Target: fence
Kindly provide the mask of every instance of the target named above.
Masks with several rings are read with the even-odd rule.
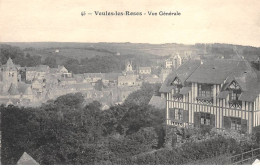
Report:
[[[235,155],[230,158],[231,163],[234,165],[242,164],[246,162],[253,161],[253,159],[255,159],[259,157],[260,157],[260,148],[257,148],[252,150],[239,154]]]

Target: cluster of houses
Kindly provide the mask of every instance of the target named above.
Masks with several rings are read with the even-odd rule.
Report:
[[[181,58],[178,54],[170,58],[176,62],[176,64],[172,64],[172,67],[168,66],[162,70],[160,75],[152,74],[152,67],[138,67],[137,70],[133,70],[132,62],[127,62],[125,70],[121,73],[95,73],[73,74],[67,70],[64,66],[58,66],[58,68],[51,68],[46,65],[39,65],[35,67],[23,67],[14,64],[11,58],[9,58],[6,64],[1,66],[0,77],[0,104],[10,105],[11,104],[21,106],[37,106],[51,99],[54,99],[62,95],[72,93],[81,92],[85,97],[87,103],[96,100],[101,101],[105,109],[112,105],[122,103],[127,97],[131,93],[139,89],[143,82],[152,83],[162,83],[171,71],[174,66],[175,68],[181,64]],[[171,59],[167,59],[166,62],[170,60]]]

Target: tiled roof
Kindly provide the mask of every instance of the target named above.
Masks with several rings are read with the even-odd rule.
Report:
[[[187,80],[194,71],[197,70],[197,69],[200,65],[200,61],[198,60],[190,60],[180,66],[176,71],[177,76],[181,81],[183,83]]]
[[[259,94],[255,94],[247,91],[243,91],[245,92],[242,92],[238,99],[239,100],[244,101],[253,102],[258,95]]]
[[[170,73],[167,77],[159,90],[159,92],[166,93],[170,92],[170,91],[175,87],[169,84],[174,80],[175,76],[176,78],[176,73],[175,72],[171,72],[173,73]]]
[[[187,80],[187,82],[207,83],[210,84],[220,84],[224,82],[226,78],[232,75],[233,76],[240,76],[245,72],[251,72],[250,68],[246,63],[246,61],[240,60],[239,60],[217,59],[215,60],[205,60],[196,70]]]
[[[173,72],[170,73],[165,80],[160,89],[159,92],[163,92],[164,93],[169,92],[175,87],[170,85],[170,83],[176,78],[174,77],[178,77],[183,84],[191,74],[199,67],[200,63],[200,61],[198,60],[190,60],[180,66],[178,69]]]
[[[229,91],[221,91],[217,96],[217,98],[223,99],[227,98],[227,97],[229,93]]]
[[[11,95],[18,95],[19,93],[17,87],[13,84],[12,83],[9,89],[8,88],[8,93]]]
[[[191,92],[191,87],[183,87],[182,89],[181,87],[180,94],[185,95],[189,93],[190,90]]]
[[[6,65],[8,67],[15,67],[15,66],[11,58],[9,56],[9,60],[8,58]]]

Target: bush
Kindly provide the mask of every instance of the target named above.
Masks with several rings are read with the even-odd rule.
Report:
[[[132,160],[128,163],[131,164],[142,164],[140,165],[147,164],[163,164],[167,165],[170,164],[179,165],[184,164],[198,160],[204,160],[204,159],[216,157],[222,155],[230,155],[230,153],[237,154],[238,154],[245,150],[251,149],[254,145],[253,145],[249,143],[244,144],[238,143],[235,139],[231,138],[226,138],[222,136],[219,136],[214,139],[210,139],[202,142],[192,142],[186,143],[179,148],[176,148],[172,150],[165,149],[159,150],[154,153],[140,156],[141,157],[130,159]]]

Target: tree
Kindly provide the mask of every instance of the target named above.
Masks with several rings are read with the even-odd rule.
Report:
[[[155,84],[143,83],[143,84],[140,89],[130,94],[127,98],[124,103],[127,104],[131,104],[144,105],[148,105],[148,104],[154,93],[154,92],[158,92],[160,87],[160,84]]]
[[[65,95],[64,95],[57,98],[54,103],[57,105],[62,107],[63,106],[67,106],[75,108],[77,108],[81,107],[84,101],[84,96],[80,93],[73,93]]]
[[[47,65],[51,68],[56,68],[57,67],[57,63],[56,59],[52,56],[48,56],[48,58],[47,56],[43,62],[44,65]]]

